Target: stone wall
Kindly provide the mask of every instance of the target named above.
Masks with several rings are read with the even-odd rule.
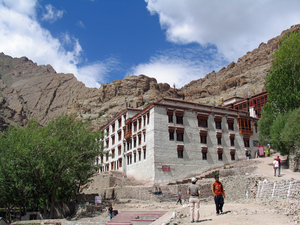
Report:
[[[286,199],[284,198],[300,199],[300,194],[299,196],[300,190],[300,181],[294,180],[288,180],[276,181],[272,182],[272,181],[265,180],[259,182],[257,191],[256,198],[277,198]]]

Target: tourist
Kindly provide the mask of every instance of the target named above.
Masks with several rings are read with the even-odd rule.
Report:
[[[278,163],[277,158],[275,158],[273,162],[274,176],[276,176],[276,172],[279,167],[279,161]]]
[[[212,192],[213,194],[216,207],[216,215],[222,214],[223,212],[223,207],[224,203],[225,193],[222,183],[219,180],[219,175],[215,175],[215,181],[212,185]]]
[[[200,201],[199,196],[201,193],[200,188],[197,184],[196,186],[197,179],[193,177],[191,180],[192,184],[188,187],[187,194],[191,196],[189,197],[190,211],[190,219],[191,223],[195,222],[199,222],[199,207]],[[194,219],[195,217],[195,221]]]
[[[158,193],[158,194],[162,194],[162,191],[160,187],[159,186]]]
[[[277,160],[279,165],[278,166],[278,178],[280,176],[281,172],[281,160],[278,155],[277,157],[276,161]]]
[[[176,204],[177,206],[178,202],[182,205],[181,195],[181,191],[179,188],[178,193],[178,199]]]
[[[111,204],[109,208],[109,213],[110,219],[112,219],[114,215],[113,214],[113,208]]]
[[[154,194],[157,195],[158,194],[158,190],[156,186],[155,189]]]

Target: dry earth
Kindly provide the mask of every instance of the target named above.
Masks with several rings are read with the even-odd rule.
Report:
[[[224,215],[216,216],[215,211],[215,207],[212,196],[208,196],[205,200],[201,201],[200,206],[200,222],[192,224],[231,224],[236,225],[241,224],[245,225],[259,224],[266,225],[270,224],[274,225],[289,224],[295,224],[300,223],[299,214],[300,214],[299,201],[292,199],[246,199],[228,202],[227,203],[225,198],[224,211]],[[118,210],[119,212],[123,210],[169,210],[166,214],[153,223],[151,225],[174,224],[190,224],[189,215],[189,208],[186,201],[181,205],[176,205],[176,203],[164,202],[155,202],[131,200],[123,200],[118,202],[112,202],[114,209]],[[282,173],[281,177],[274,177],[273,173],[272,164],[275,154],[270,157],[253,159],[262,162],[257,164],[258,168],[251,174],[262,176],[269,180],[288,180],[293,179],[300,180],[300,173],[295,173],[288,169],[282,169]],[[104,224],[109,220],[108,212],[103,212],[102,214],[92,215],[89,217],[77,217],[66,223],[87,224],[93,223]],[[282,159],[287,158],[281,156]]]

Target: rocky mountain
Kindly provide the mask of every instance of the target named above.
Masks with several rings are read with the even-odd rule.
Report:
[[[0,52],[0,129],[3,130],[9,125],[13,125],[17,124],[24,125],[29,118],[37,118],[43,126],[55,115],[63,113],[74,113],[83,121],[91,120],[95,129],[99,128],[107,122],[126,107],[142,108],[163,97],[168,97],[184,99],[188,101],[212,105],[220,105],[220,96],[225,99],[231,97],[236,89],[237,96],[246,97],[249,89],[252,95],[259,93],[265,89],[264,83],[265,77],[271,65],[273,59],[272,55],[278,48],[278,42],[280,37],[287,31],[300,31],[300,24],[291,27],[291,28],[282,32],[281,35],[271,39],[266,43],[261,43],[257,48],[238,59],[236,63],[232,62],[226,67],[217,72],[213,71],[202,78],[191,82],[179,89],[175,89],[168,84],[164,83],[157,83],[156,79],[148,77],[144,75],[126,77],[122,80],[116,80],[110,83],[104,84],[98,89],[85,87],[83,83],[77,81],[73,74],[56,73],[54,69],[49,65],[38,66],[30,60],[25,57],[19,58],[13,58]]]

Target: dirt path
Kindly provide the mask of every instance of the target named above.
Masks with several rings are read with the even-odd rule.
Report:
[[[291,214],[284,215],[284,213],[281,207],[280,202],[276,204],[273,202],[262,202],[262,199],[253,199],[241,200],[234,202],[225,202],[224,209],[225,214],[218,216],[215,213],[215,206],[213,202],[213,197],[207,202],[202,202],[200,205],[200,222],[197,223],[205,224],[244,225],[266,225],[270,224],[274,225],[291,224],[295,224],[299,220],[298,216]],[[171,202],[154,202],[131,200],[121,200],[124,201],[114,205],[114,209],[118,210],[119,212],[129,210],[169,210],[166,214],[153,223],[151,225],[157,225],[168,224],[190,224],[189,211],[189,206],[185,204],[179,206]],[[282,180],[293,179],[300,180],[300,173],[296,173],[282,167],[281,177],[274,177],[273,166],[273,160],[278,156],[275,154],[270,157],[250,159],[262,162],[256,164],[258,168],[251,174],[256,175],[263,176],[270,180]],[[100,215],[96,215],[92,217],[77,218],[74,222],[77,224],[84,223],[92,223],[105,224],[109,219],[107,212]],[[286,160],[286,156],[279,156],[282,160]],[[172,218],[175,214],[177,218]],[[286,205],[290,204],[288,201]]]

